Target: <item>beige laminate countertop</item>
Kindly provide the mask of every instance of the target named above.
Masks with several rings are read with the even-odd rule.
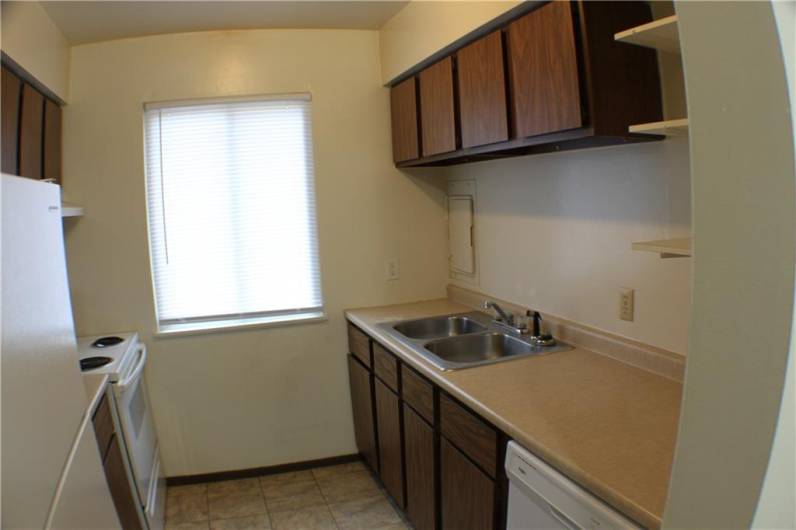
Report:
[[[109,376],[106,374],[90,374],[83,374],[82,377],[85,390],[88,401],[87,414],[93,414],[106,388],[109,381]]]
[[[581,348],[539,357],[530,357],[456,371],[441,371],[375,325],[384,322],[471,311],[468,307],[442,299],[408,304],[347,310],[347,318],[452,395],[481,414],[513,439],[589,491],[645,527],[659,528],[666,498],[676,438],[682,384]]]

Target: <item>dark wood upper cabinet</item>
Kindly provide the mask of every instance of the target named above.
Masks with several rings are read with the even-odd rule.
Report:
[[[379,380],[375,379],[375,397],[377,416],[377,426],[380,461],[380,477],[387,491],[399,506],[404,507],[404,495],[402,443],[400,402],[398,396]]]
[[[392,143],[393,147],[393,157],[395,162],[417,159],[420,155],[419,146],[417,113],[416,82],[415,78],[411,77],[391,88]]]
[[[43,132],[44,96],[29,85],[23,85],[20,122],[19,153],[19,175],[25,177],[36,179],[41,179],[43,166],[42,137]]]
[[[505,78],[503,56],[503,45],[500,31],[497,31],[466,46],[457,52],[457,73],[462,147],[467,148],[508,140],[508,128]]]
[[[450,165],[512,156],[659,140],[662,136],[628,132],[631,125],[662,120],[661,92],[656,50],[614,41],[614,33],[652,21],[649,3],[638,1],[579,1],[525,2],[513,20],[488,23],[491,33],[481,31],[440,59],[436,56],[409,70],[404,76],[415,76],[419,79],[421,148],[420,158],[396,162],[399,167]]]
[[[455,110],[453,83],[453,62],[451,57],[447,57],[421,71],[418,76],[420,87],[420,117],[422,132],[422,153],[424,157],[456,150]]]
[[[43,87],[36,80],[23,73],[18,75],[13,68],[4,63],[2,67],[2,90],[0,94],[2,105],[2,153],[1,158],[2,172],[34,179],[51,179],[60,184],[62,175],[62,110],[58,103],[43,94],[33,86]],[[46,87],[41,89],[47,94]]]
[[[512,110],[515,137],[525,137],[576,128],[583,124],[579,91],[579,79],[571,2],[553,1],[511,23],[507,29],[510,88],[513,96]]]
[[[43,148],[44,152],[43,163],[43,177],[60,183],[62,172],[62,147],[61,143],[62,113],[61,108],[55,103],[47,99],[45,103],[44,120],[44,140]]]
[[[598,2],[584,1],[576,3],[582,28],[584,57],[584,70],[586,74],[590,124],[596,136],[627,136],[628,125],[659,121],[663,119],[660,77],[656,50],[615,41],[613,34],[652,20],[649,2],[602,1]],[[650,135],[628,135],[635,138],[650,138]]]
[[[0,132],[2,136],[2,147],[1,158],[2,172],[10,174],[18,174],[18,138],[20,99],[22,87],[22,83],[20,79],[3,65],[2,70],[2,85],[0,89],[0,100],[2,107],[2,128]]]
[[[436,482],[434,432],[432,426],[425,422],[412,408],[405,404],[403,408],[404,412],[404,430],[406,469],[407,511],[410,520],[415,530],[435,530],[436,524]]]
[[[441,438],[441,466],[442,530],[460,530],[465,528],[469,530],[492,530],[495,526],[494,500],[495,488],[495,483],[473,464],[446,439]]]
[[[373,399],[371,387],[372,375],[353,355],[348,355],[348,362],[354,431],[356,444],[360,453],[371,468],[376,471],[378,470],[378,459],[372,401]]]

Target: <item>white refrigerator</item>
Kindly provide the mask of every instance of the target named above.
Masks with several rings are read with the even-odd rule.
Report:
[[[60,202],[60,186],[2,174],[1,213],[0,283],[1,301],[0,392],[2,427],[0,452],[1,486],[0,525],[3,529],[56,528],[107,529],[120,527],[104,473],[79,367],[66,270]]]

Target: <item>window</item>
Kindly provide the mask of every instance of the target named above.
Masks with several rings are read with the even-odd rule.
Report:
[[[150,254],[155,293],[158,327],[161,332],[194,330],[251,324],[321,318],[323,311],[317,246],[309,95],[239,99],[145,105],[145,148]]]

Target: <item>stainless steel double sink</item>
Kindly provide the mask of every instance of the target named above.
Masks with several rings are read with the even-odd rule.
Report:
[[[383,323],[378,325],[394,338],[413,349],[416,353],[442,370],[455,370],[510,360],[533,355],[539,355],[568,350],[572,347],[560,342],[553,346],[540,346],[531,344],[528,336],[510,334],[495,324],[489,315],[479,312],[472,312],[404,321]]]

